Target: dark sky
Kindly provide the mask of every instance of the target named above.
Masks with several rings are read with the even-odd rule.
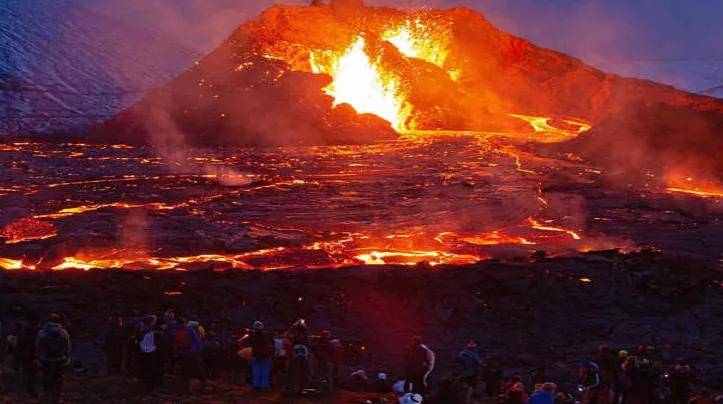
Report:
[[[509,32],[525,37],[538,44],[585,57],[611,58],[723,58],[723,0],[366,0],[371,4],[387,4],[402,7],[434,6],[447,7],[465,6],[479,10],[495,24]],[[200,47],[208,47],[210,41],[219,41],[242,20],[251,18],[274,1],[270,0],[90,0],[113,13],[133,19],[141,23],[152,23],[188,42]],[[293,3],[306,3],[300,0],[288,0],[280,2]]]
[[[719,81],[723,83],[723,0],[366,0],[368,4],[383,4],[406,8],[423,6],[452,7],[464,6],[478,10],[497,26],[509,32],[526,38],[534,43],[576,56],[593,65],[627,75],[636,75],[672,83],[692,89]],[[139,24],[155,26],[185,44],[204,52],[220,42],[242,21],[252,18],[274,1],[268,0],[88,0],[102,11]],[[300,0],[281,0],[286,3],[308,3]]]

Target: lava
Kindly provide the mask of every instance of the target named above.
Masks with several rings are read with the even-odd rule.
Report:
[[[569,235],[572,239],[577,240],[581,240],[581,236],[576,232],[572,230],[560,227],[553,226],[549,224],[552,221],[537,220],[539,219],[528,218],[528,222],[532,228],[540,230],[556,232],[561,232]],[[544,221],[545,224],[541,223]]]
[[[703,190],[696,188],[689,189],[672,187],[669,187],[665,190],[674,193],[682,193],[701,197],[708,198],[706,197],[717,198],[723,198],[723,191],[719,190]]]
[[[449,54],[449,49],[450,35],[448,27],[433,25],[423,22],[422,17],[412,19],[408,19],[401,25],[392,29],[388,30],[382,35],[381,39],[389,42],[395,46],[402,54],[410,58],[420,59],[435,65],[440,68],[445,68],[445,63]]]
[[[35,240],[41,240],[51,238],[57,236],[57,232],[55,226],[51,223],[32,218],[24,218],[9,224],[0,229],[0,237],[6,238],[5,243],[8,244],[12,244]]]
[[[330,75],[334,80],[323,90],[334,98],[334,106],[345,103],[350,104],[359,114],[368,113],[376,115],[390,122],[395,129],[402,131],[405,127],[405,102],[401,94],[399,78],[383,70],[378,63],[372,60],[365,49],[366,43],[363,37],[359,36],[352,45],[340,54],[328,53],[310,53],[310,62],[313,73],[322,73]]]
[[[530,124],[536,134],[544,134],[540,137],[529,134],[528,138],[543,142],[558,142],[568,140],[576,137],[590,130],[592,125],[579,118],[573,119],[555,119],[552,117],[536,116],[532,116],[517,114],[508,114],[509,116],[520,119]]]

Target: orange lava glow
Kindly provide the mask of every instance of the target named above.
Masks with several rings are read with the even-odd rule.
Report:
[[[445,63],[449,54],[449,49],[450,35],[448,29],[424,23],[421,18],[406,20],[402,25],[386,31],[382,36],[381,39],[389,42],[395,46],[402,54],[410,58],[420,59],[437,66],[441,68],[445,68]]]
[[[313,73],[322,73],[330,75],[334,80],[323,90],[334,98],[334,106],[345,103],[350,104],[359,114],[370,113],[389,121],[398,132],[405,128],[406,102],[401,94],[399,78],[390,73],[383,70],[378,63],[372,60],[365,49],[366,43],[363,37],[358,36],[353,44],[341,53],[327,52],[313,52],[309,55]]]
[[[453,264],[457,265],[470,264],[480,261],[480,257],[469,255],[464,255],[448,253],[441,251],[371,251],[357,255],[354,257],[366,265],[415,265],[422,262],[425,262],[432,266],[444,264]]]
[[[23,264],[22,260],[18,260],[5,258],[0,258],[0,268],[7,270],[8,270],[31,269],[29,268]]]
[[[702,190],[698,188],[691,188],[691,189],[672,187],[667,187],[666,191],[674,193],[681,193],[700,197],[709,198],[723,198],[723,190]]]
[[[536,134],[541,136],[528,136],[533,140],[544,142],[558,142],[568,140],[576,137],[590,130],[593,127],[588,123],[580,119],[562,119],[556,120],[551,117],[532,116],[516,114],[508,114],[509,116],[520,119],[530,124]]]
[[[5,243],[8,244],[12,244],[35,240],[47,239],[57,236],[57,232],[53,224],[45,221],[38,220],[34,218],[24,218],[7,225],[0,229],[0,237],[6,238]]]
[[[581,236],[576,232],[572,230],[560,227],[552,226],[548,224],[543,224],[541,220],[531,218],[527,218],[529,223],[532,228],[545,231],[560,232],[568,234],[572,239],[577,240],[581,240]]]

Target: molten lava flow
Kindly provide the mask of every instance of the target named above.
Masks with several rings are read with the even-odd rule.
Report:
[[[410,58],[422,59],[443,69],[449,53],[448,49],[450,39],[448,30],[431,26],[424,23],[419,18],[414,20],[408,20],[402,25],[398,27],[387,31],[382,35],[382,39],[391,43],[404,55]]]
[[[565,233],[575,240],[582,240],[579,234],[572,230],[564,228],[549,225],[541,223],[541,220],[537,220],[532,218],[528,218],[528,221],[531,227],[535,229],[546,231],[560,232]]]
[[[719,182],[715,181],[704,181],[698,180],[690,176],[669,176],[665,180],[666,187],[665,190],[670,193],[680,193],[705,198],[719,198],[723,197],[723,188]]]
[[[574,138],[590,130],[593,127],[588,123],[579,119],[559,119],[560,126],[555,126],[554,123],[558,123],[558,121],[551,117],[543,117],[514,114],[507,114],[510,116],[528,122],[533,129],[535,133],[545,134],[543,137],[533,139],[544,142],[558,142]]]
[[[432,266],[447,264],[457,265],[472,264],[483,259],[472,255],[456,254],[438,251],[370,251],[363,254],[356,255],[355,258],[366,265],[414,265],[425,262]]]
[[[5,243],[10,244],[20,243],[25,241],[45,239],[55,237],[57,233],[55,226],[51,223],[31,218],[24,218],[7,225],[0,229],[0,237],[6,238]]]
[[[7,270],[13,270],[22,269],[26,268],[23,264],[21,260],[10,259],[6,258],[0,258],[0,268]]]
[[[397,131],[405,129],[405,102],[400,93],[399,79],[390,73],[384,72],[380,66],[372,61],[365,50],[365,41],[360,35],[351,46],[339,55],[322,52],[313,52],[309,55],[313,73],[322,73],[330,75],[334,81],[323,90],[334,98],[334,106],[345,103],[350,104],[359,114],[368,113],[376,115],[390,122]]]
[[[707,197],[723,197],[723,190],[717,190],[711,191],[696,189],[687,189],[681,188],[669,187],[665,189],[670,192],[679,193],[683,193],[687,194],[706,198]]]

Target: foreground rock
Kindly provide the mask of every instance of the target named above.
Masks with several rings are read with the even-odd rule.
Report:
[[[386,369],[399,376],[402,347],[412,335],[421,335],[438,354],[436,380],[454,370],[457,351],[470,339],[477,340],[485,356],[499,358],[508,372],[540,371],[562,384],[574,383],[574,372],[580,360],[594,352],[598,343],[617,348],[648,344],[660,347],[667,362],[681,357],[693,364],[705,383],[713,387],[723,382],[722,352],[720,343],[722,295],[720,270],[714,266],[648,252],[626,255],[613,252],[589,254],[579,258],[540,260],[536,263],[512,265],[489,262],[467,267],[364,268],[335,270],[257,272],[172,272],[114,271],[4,272],[0,294],[6,317],[23,308],[43,313],[54,309],[67,313],[83,346],[92,341],[106,315],[114,311],[133,313],[159,312],[170,307],[226,329],[241,329],[259,317],[273,329],[282,329],[299,317],[307,319],[313,331],[328,329],[360,348],[348,368]],[[90,348],[82,360],[86,363],[98,362],[97,353]]]

